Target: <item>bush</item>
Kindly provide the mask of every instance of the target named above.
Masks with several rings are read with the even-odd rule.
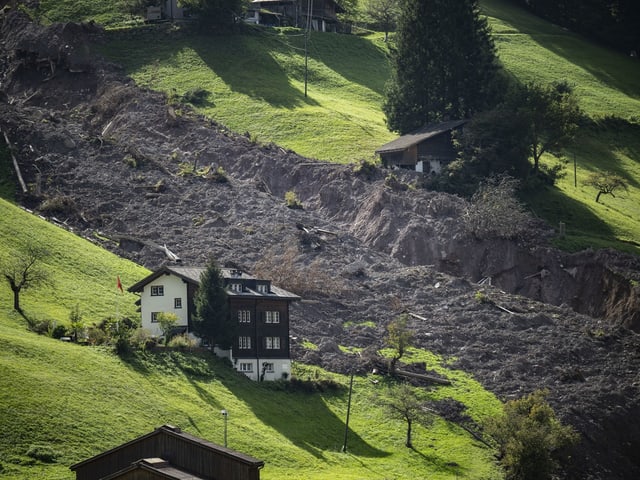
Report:
[[[167,347],[178,348],[184,350],[189,350],[194,348],[198,346],[198,341],[192,338],[185,334],[177,335],[172,338],[168,343]]]
[[[288,208],[295,209],[301,209],[303,208],[302,204],[294,191],[287,191],[285,194],[285,203]]]
[[[26,453],[27,456],[39,461],[46,463],[52,463],[56,462],[59,453],[54,450],[51,446],[47,445],[31,445]]]
[[[149,331],[143,328],[139,328],[134,330],[131,336],[130,341],[131,346],[136,349],[144,351],[153,347],[158,343],[155,337],[153,337]]]
[[[501,462],[507,473],[507,478],[515,480],[548,480],[557,468],[560,460],[567,455],[569,448],[578,442],[579,436],[571,426],[565,426],[560,423],[550,405],[546,402],[547,390],[538,390],[523,398],[507,402],[504,406],[502,416],[488,420],[485,425],[486,431],[499,445],[501,456]]]

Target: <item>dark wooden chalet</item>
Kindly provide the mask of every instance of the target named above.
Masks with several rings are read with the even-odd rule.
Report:
[[[217,355],[229,357],[236,369],[254,380],[273,380],[289,377],[291,364],[289,332],[290,320],[289,309],[291,302],[300,300],[299,296],[273,285],[270,280],[257,278],[239,269],[222,268],[221,271],[228,296],[229,312],[230,318],[237,320],[238,332],[230,351],[216,349]],[[130,287],[128,291],[140,294],[140,304],[142,327],[155,334],[159,334],[159,326],[156,317],[159,312],[174,313],[180,320],[178,326],[187,332],[191,331],[192,320],[195,313],[194,298],[200,283],[200,278],[206,268],[200,267],[164,266]]]
[[[456,152],[452,143],[452,132],[461,129],[468,120],[456,120],[439,123],[430,124],[422,128],[400,137],[378,148],[375,153],[380,155],[383,166],[390,168],[405,168],[425,173],[438,174],[444,166],[456,158]]]
[[[334,0],[314,0],[310,2],[306,0],[253,0],[249,7],[249,18],[251,22],[271,26],[289,26],[306,27],[308,19],[311,10],[311,28],[316,31],[329,32],[334,32],[338,30],[339,24],[337,14],[344,11]]]
[[[149,433],[117,447],[71,466],[70,469],[76,473],[76,480],[143,480],[160,479],[203,480],[260,480],[260,469],[264,467],[264,462],[244,454],[215,444],[181,431],[178,427],[165,425]]]

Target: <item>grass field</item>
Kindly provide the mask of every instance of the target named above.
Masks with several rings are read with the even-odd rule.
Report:
[[[80,346],[27,331],[25,319],[12,310],[12,297],[6,281],[0,282],[0,426],[0,477],[8,479],[73,479],[68,466],[168,423],[181,426],[185,431],[218,443],[222,442],[223,420],[219,412],[224,408],[230,412],[228,438],[229,446],[266,461],[262,479],[399,479],[414,478],[447,479],[462,478],[475,479],[500,478],[491,451],[460,428],[439,419],[428,428],[418,426],[414,433],[414,450],[404,447],[405,426],[371,401],[376,389],[384,388],[369,376],[355,378],[347,453],[343,453],[348,378],[309,367],[294,365],[294,375],[301,379],[333,381],[339,388],[310,392],[288,390],[280,384],[253,383],[210,355],[175,352],[141,353],[118,357],[109,348]],[[149,272],[0,199],[0,264],[10,255],[19,255],[33,239],[51,252],[45,267],[51,277],[50,286],[22,292],[23,311],[29,318],[46,318],[66,324],[71,307],[78,305],[88,325],[110,316],[135,316],[134,295],[117,293],[115,276],[120,275],[126,288]],[[411,350],[410,357],[452,379],[453,385],[432,391],[432,398],[454,398],[465,403],[471,416],[478,420],[498,412],[501,404],[466,373],[449,369],[447,361],[425,351]],[[39,462],[26,453],[36,445],[58,455],[54,463]]]

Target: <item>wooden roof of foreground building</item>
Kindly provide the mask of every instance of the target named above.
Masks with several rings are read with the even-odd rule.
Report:
[[[184,432],[179,428],[168,425],[163,425],[150,433],[71,466],[71,470],[76,472],[76,480],[136,480],[145,479],[208,480],[260,480],[260,469],[264,467],[264,462],[252,457],[207,441]]]

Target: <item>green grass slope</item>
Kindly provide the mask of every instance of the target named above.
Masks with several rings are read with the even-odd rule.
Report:
[[[68,466],[147,432],[164,423],[176,424],[191,433],[221,444],[223,427],[220,409],[229,410],[228,445],[266,461],[262,479],[388,479],[392,478],[471,479],[501,478],[493,462],[493,452],[454,425],[438,420],[430,428],[417,427],[414,433],[415,450],[404,448],[405,425],[389,418],[382,409],[372,406],[371,397],[378,386],[365,377],[355,379],[347,453],[342,452],[347,400],[347,378],[296,365],[294,372],[299,378],[330,379],[343,387],[310,393],[288,390],[276,384],[253,383],[207,354],[173,352],[138,354],[120,358],[106,348],[79,346],[29,332],[24,319],[12,310],[11,293],[5,281],[0,282],[0,429],[0,477],[10,479],[73,479]],[[116,275],[120,275],[126,287],[147,274],[146,270],[111,254],[0,199],[0,261],[23,250],[28,241],[34,240],[48,248],[51,254],[46,265],[52,281],[49,287],[23,292],[23,304],[26,315],[66,322],[70,308],[78,304],[88,324],[113,315],[134,315],[134,296],[116,293]],[[422,351],[411,351],[411,356],[454,380],[453,386],[436,389],[434,398],[453,397],[467,404],[471,415],[477,419],[497,413],[500,403],[464,372],[450,370],[444,360]],[[36,447],[53,451],[57,457],[55,463],[42,463],[27,454]]]

